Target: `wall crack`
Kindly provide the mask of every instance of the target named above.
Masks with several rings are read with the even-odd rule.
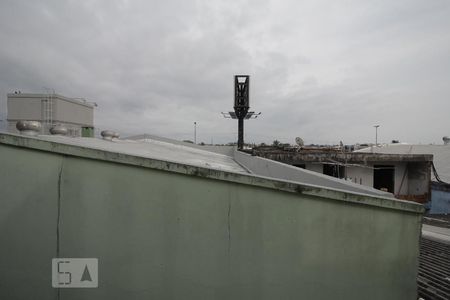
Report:
[[[60,258],[60,236],[61,210],[61,206],[62,184],[62,176],[64,164],[65,156],[63,156],[61,162],[58,174],[57,187],[57,207],[56,228],[56,258]],[[60,298],[60,290],[58,287],[56,294],[56,299],[59,300]]]
[[[232,252],[231,251],[231,218],[231,197],[229,197],[228,207],[227,222],[228,228],[227,226],[228,232],[228,253]]]
[[[57,189],[57,209],[56,230],[56,257],[59,258],[60,252],[60,225],[61,219],[60,221],[61,213],[61,204],[62,186],[61,188],[62,182],[62,175],[64,164],[64,156],[61,161],[61,162],[58,174]]]

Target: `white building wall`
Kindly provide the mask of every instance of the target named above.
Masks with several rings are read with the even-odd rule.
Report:
[[[84,105],[56,98],[54,104],[54,115],[53,117],[55,122],[61,122],[78,124],[79,125],[93,127],[93,107],[88,107]]]
[[[348,166],[346,172],[346,174],[347,180],[351,181],[355,183],[370,187],[373,187],[373,166],[370,165],[365,167],[361,166]]]
[[[347,169],[347,178],[353,182],[362,184],[366,186],[373,187],[374,181],[374,169],[375,165],[394,166],[394,194],[408,194],[408,174],[404,175],[406,168],[407,163],[399,162],[392,163],[386,162],[384,163],[375,163],[377,164],[369,163],[367,167],[349,166]]]
[[[20,120],[41,121],[42,119],[42,102],[40,98],[31,97],[15,98],[9,98],[8,96],[7,102],[7,106],[8,114],[7,118],[13,120]]]
[[[373,187],[374,181],[374,164],[370,163],[366,166],[347,166],[346,171],[346,176],[347,180],[357,184],[360,184],[369,187]],[[377,163],[377,165],[390,165],[394,167],[394,193],[404,195],[410,193],[409,189],[408,174],[404,175],[407,167],[407,163],[400,162],[390,163]],[[323,164],[306,163],[306,169],[314,172],[323,173]]]
[[[397,195],[403,195],[408,194],[408,188],[409,184],[408,177],[408,173],[405,173],[407,169],[407,163],[403,163],[400,162],[393,164],[395,166],[394,177],[395,182],[394,187],[394,194]]]

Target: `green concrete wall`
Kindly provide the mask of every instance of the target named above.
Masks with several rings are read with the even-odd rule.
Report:
[[[50,153],[0,144],[0,299],[57,299],[58,290],[51,288],[51,259],[56,257],[59,244],[59,257],[76,257],[99,258],[99,287],[95,289],[60,289],[59,299],[359,299],[416,299],[416,284],[418,248],[421,215],[416,213],[328,199],[267,188],[115,163]],[[57,237],[58,206],[59,210],[59,241]]]

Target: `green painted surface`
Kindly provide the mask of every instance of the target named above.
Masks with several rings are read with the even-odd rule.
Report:
[[[81,136],[84,137],[94,137],[94,128],[92,127],[82,127]]]
[[[0,144],[0,299],[53,299],[57,292],[51,288],[51,268],[49,263],[56,254],[56,225],[57,207],[58,173],[62,161],[61,157],[46,153],[34,153],[16,148],[4,147]]]
[[[16,147],[0,145],[0,182],[2,186],[0,209],[0,268],[0,299],[54,299],[57,292],[51,288],[50,265],[57,246],[56,231],[58,195],[60,191],[60,257],[93,257],[99,259],[99,289],[61,289],[59,299],[362,299],[416,299],[416,276],[421,213],[344,201],[297,192],[283,191],[267,187],[110,162],[56,154]]]

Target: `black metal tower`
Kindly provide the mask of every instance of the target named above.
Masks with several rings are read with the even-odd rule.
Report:
[[[238,119],[238,149],[242,150],[244,145],[244,119],[256,118],[262,113],[255,114],[255,112],[249,112],[249,99],[250,75],[234,75],[234,112],[222,113],[226,118]]]

